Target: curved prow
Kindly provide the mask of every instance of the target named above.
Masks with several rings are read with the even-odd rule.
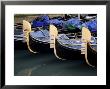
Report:
[[[23,31],[25,40],[27,44],[27,46],[30,52],[35,53],[37,52],[35,52],[30,48],[29,43],[29,34],[32,30],[31,29],[31,25],[28,21],[24,20],[23,21]]]
[[[91,40],[91,32],[89,31],[90,30],[84,27],[82,29],[82,40],[85,42],[90,42]]]
[[[50,25],[49,29],[50,35],[50,48],[54,48],[54,52],[55,56],[59,59],[63,59],[59,57],[56,52],[55,44],[55,40],[58,34],[58,30],[57,29],[54,25]]]
[[[94,66],[90,64],[87,58],[87,42],[88,44],[91,40],[91,32],[89,31],[90,30],[84,27],[82,29],[82,51],[81,49],[83,55],[84,54],[85,55],[86,63],[90,66],[94,67]]]

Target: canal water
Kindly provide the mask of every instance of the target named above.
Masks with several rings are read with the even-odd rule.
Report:
[[[31,53],[26,49],[18,49],[20,50],[15,50],[14,53],[14,75],[17,76],[95,76],[97,75],[97,71],[96,68],[93,68],[89,66],[84,62],[86,61],[81,59],[79,60],[75,59],[71,60],[65,60],[57,59],[54,54],[55,53],[39,53],[35,54]]]

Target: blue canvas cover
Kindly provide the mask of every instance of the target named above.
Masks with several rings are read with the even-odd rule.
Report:
[[[60,36],[59,34],[57,38],[59,42],[59,43],[64,46],[72,49],[76,49],[80,50],[81,49],[81,45],[73,45],[76,44],[81,44],[82,43],[81,40],[71,39],[70,39],[64,34],[60,34]]]
[[[43,22],[34,20],[32,22],[32,27],[42,27],[43,26]]]
[[[39,17],[44,21],[48,21],[49,20],[49,16],[47,15],[43,15]]]
[[[42,30],[41,29],[42,33],[46,36],[44,37],[49,37],[49,31],[46,29]]]
[[[49,22],[50,24],[62,26],[63,21],[61,20],[55,19],[51,19]]]
[[[40,19],[38,20],[34,19],[32,22],[32,27],[39,27],[46,26],[50,24],[62,26],[63,21],[58,19],[52,19],[50,20],[48,15],[44,15],[37,17]]]
[[[43,15],[36,18],[40,18],[36,20],[35,18],[32,22],[32,27],[39,27],[46,26],[50,23],[48,23],[49,19],[49,16],[47,15]]]
[[[89,21],[81,25],[88,28],[91,32],[95,32],[96,34],[97,30],[97,20],[96,19]]]
[[[67,28],[71,28],[69,27],[73,28],[72,27],[74,28],[72,29],[77,28],[81,29],[82,25],[82,21],[80,21],[80,20],[76,18],[71,18],[73,19],[70,19],[64,23],[66,29]]]
[[[50,42],[49,31],[45,29],[46,30],[41,30],[33,32],[30,33],[31,37],[39,41],[44,42],[48,42],[49,43]]]
[[[77,39],[70,39],[64,34],[59,34],[57,38],[60,44],[64,46],[72,49],[76,49],[81,50],[81,46],[82,42],[80,38],[79,40]],[[97,44],[97,40],[93,37],[91,37],[92,42],[91,40],[90,44]],[[96,49],[97,46],[96,45],[92,45],[94,46],[92,47]],[[75,44],[75,45],[74,46],[74,44]]]
[[[37,39],[35,38],[41,37],[45,37],[45,36],[41,31],[37,31],[35,32],[31,32],[30,34],[33,38]]]

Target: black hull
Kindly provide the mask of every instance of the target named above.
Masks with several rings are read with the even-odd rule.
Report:
[[[19,41],[14,41],[14,50],[22,50],[27,49],[27,46],[26,41],[24,44],[21,40]]]
[[[57,56],[63,59],[67,59],[72,60],[82,59],[83,60],[84,59],[84,55],[81,55],[81,51],[76,49],[72,49],[61,45],[57,40],[57,38],[55,44],[56,52]]]
[[[94,66],[97,66],[97,51],[96,51],[91,47],[89,43],[87,45],[87,58],[90,64]]]
[[[29,45],[32,50],[36,52],[42,52],[40,53],[48,52],[52,52],[54,50],[50,49],[50,44],[45,42],[46,43],[33,39],[29,34]]]

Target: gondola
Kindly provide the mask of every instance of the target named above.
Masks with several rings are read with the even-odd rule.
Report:
[[[82,46],[81,45],[82,43],[80,38],[78,39],[74,37],[72,38],[74,39],[69,39],[65,34],[61,34],[56,38],[55,42],[56,40],[55,45],[56,53],[60,58],[65,59],[80,59],[84,57],[84,55],[81,55],[81,50]],[[89,58],[88,59],[92,58],[90,59],[94,58],[91,56],[95,53],[97,53],[93,51],[93,48],[96,49],[96,45],[95,44],[97,43],[94,42],[90,42],[92,43],[88,43],[87,52],[89,53],[87,53]],[[92,48],[91,45],[94,45]],[[92,41],[96,41],[94,40],[96,39],[92,40]],[[61,38],[59,37],[64,36]]]
[[[50,52],[53,50],[51,49],[50,48],[50,38],[48,29],[38,28],[36,30],[32,31],[31,24],[27,21],[23,20],[23,29],[25,36],[27,44],[27,46],[30,52],[35,53],[39,53],[39,52],[41,53],[46,52],[44,53]]]
[[[53,35],[55,37],[52,39],[56,40],[54,42],[54,47],[53,45],[54,51],[54,53],[56,57],[63,60],[68,59],[81,59],[82,57],[81,52],[80,48],[81,50],[81,40],[79,39],[80,40],[76,40],[74,34],[72,38],[74,39],[70,40],[69,37],[71,38],[70,35],[68,36],[65,34],[58,34],[58,30],[57,29],[54,25],[50,25],[50,35]],[[55,33],[57,34],[54,34]]]
[[[59,58],[64,59],[72,59],[73,60],[80,59],[84,56],[81,55],[81,43],[80,39],[79,41],[73,38],[71,41],[65,34],[60,34],[55,40],[55,47],[57,56],[59,56]],[[59,38],[62,36],[61,35],[66,37],[64,38]]]
[[[86,62],[88,65],[90,65],[90,66],[96,66],[97,63],[96,61],[97,61],[97,58],[94,58],[95,56],[97,56],[97,52],[96,51],[95,52],[93,51],[93,47],[95,49],[97,48],[97,45],[96,45],[97,43],[96,42],[97,42],[96,39],[94,37],[91,37],[91,41],[87,42],[87,51],[86,51],[87,53],[84,53],[82,54],[82,50],[81,50],[82,49],[82,43],[84,42],[82,41],[82,37],[77,37],[76,39],[75,36],[73,36],[73,39],[70,39],[69,37],[64,34],[57,34],[57,36],[55,37],[55,42],[54,43],[55,45],[54,45],[54,53],[57,58],[64,60],[63,59],[72,59],[72,60],[75,60],[75,59],[84,59],[85,60],[86,59]],[[55,26],[50,26],[50,30],[51,30],[53,29],[57,31],[57,28]],[[94,57],[91,56],[94,55]],[[92,58],[94,58],[93,61]],[[92,45],[94,45],[92,46]],[[91,48],[92,48],[92,49]],[[86,50],[86,49],[85,49]],[[92,61],[92,62],[91,62]]]
[[[49,31],[47,30],[37,30],[39,31],[30,32],[29,37],[29,44],[32,50],[35,51],[42,53],[43,52],[51,52],[52,50],[50,48],[50,44],[49,46],[50,42]]]

